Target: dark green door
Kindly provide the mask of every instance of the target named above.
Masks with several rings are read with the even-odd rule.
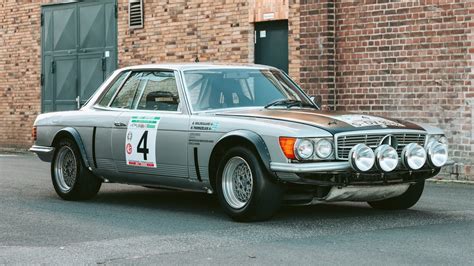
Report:
[[[255,23],[255,63],[273,66],[278,68],[288,73],[288,23],[286,19],[281,21],[274,21]]]
[[[117,68],[117,33],[116,0],[103,0],[51,5],[46,5],[42,7],[42,102],[42,111],[46,112],[78,109],[90,97],[110,73]]]

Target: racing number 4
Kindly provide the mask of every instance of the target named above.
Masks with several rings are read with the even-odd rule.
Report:
[[[147,147],[147,141],[148,131],[144,131],[144,132],[140,140],[139,141],[137,148],[137,153],[142,153],[143,155],[144,161],[148,160],[147,159],[147,154],[149,153],[149,149]]]

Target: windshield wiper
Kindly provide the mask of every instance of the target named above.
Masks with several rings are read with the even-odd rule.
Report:
[[[294,106],[297,106],[302,107],[307,104],[303,104],[303,102],[299,100],[289,99],[278,99],[264,106],[264,108],[268,108],[272,106],[281,105],[285,106],[286,108],[290,108]]]

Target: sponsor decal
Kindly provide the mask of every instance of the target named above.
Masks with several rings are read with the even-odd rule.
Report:
[[[208,139],[204,139],[201,137],[201,133],[190,133],[188,143],[189,145],[198,146],[202,144],[214,143],[214,140]]]
[[[131,144],[129,143],[127,143],[126,148],[127,155],[128,153],[130,155],[132,153],[132,149],[133,149]]]
[[[342,121],[355,127],[379,126],[383,128],[387,128],[388,126],[401,127],[405,127],[403,124],[390,120],[383,118],[366,115],[342,115],[338,116],[333,117],[338,120]]]
[[[158,126],[160,121],[160,117],[132,116],[128,124],[126,138],[125,152],[127,165],[133,166],[148,167],[156,168],[156,138]]]
[[[193,121],[190,128],[191,130],[204,131],[217,131],[219,127],[219,122],[207,122]]]

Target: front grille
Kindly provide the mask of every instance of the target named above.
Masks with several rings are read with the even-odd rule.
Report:
[[[424,147],[425,137],[425,133],[375,133],[374,134],[346,135],[340,135],[336,136],[336,145],[337,150],[336,159],[348,159],[350,150],[356,145],[361,143],[365,144],[371,148],[376,149],[379,145],[383,137],[384,137],[390,134],[396,137],[398,144],[397,151],[400,157],[403,149],[407,144],[412,143],[416,143]]]

